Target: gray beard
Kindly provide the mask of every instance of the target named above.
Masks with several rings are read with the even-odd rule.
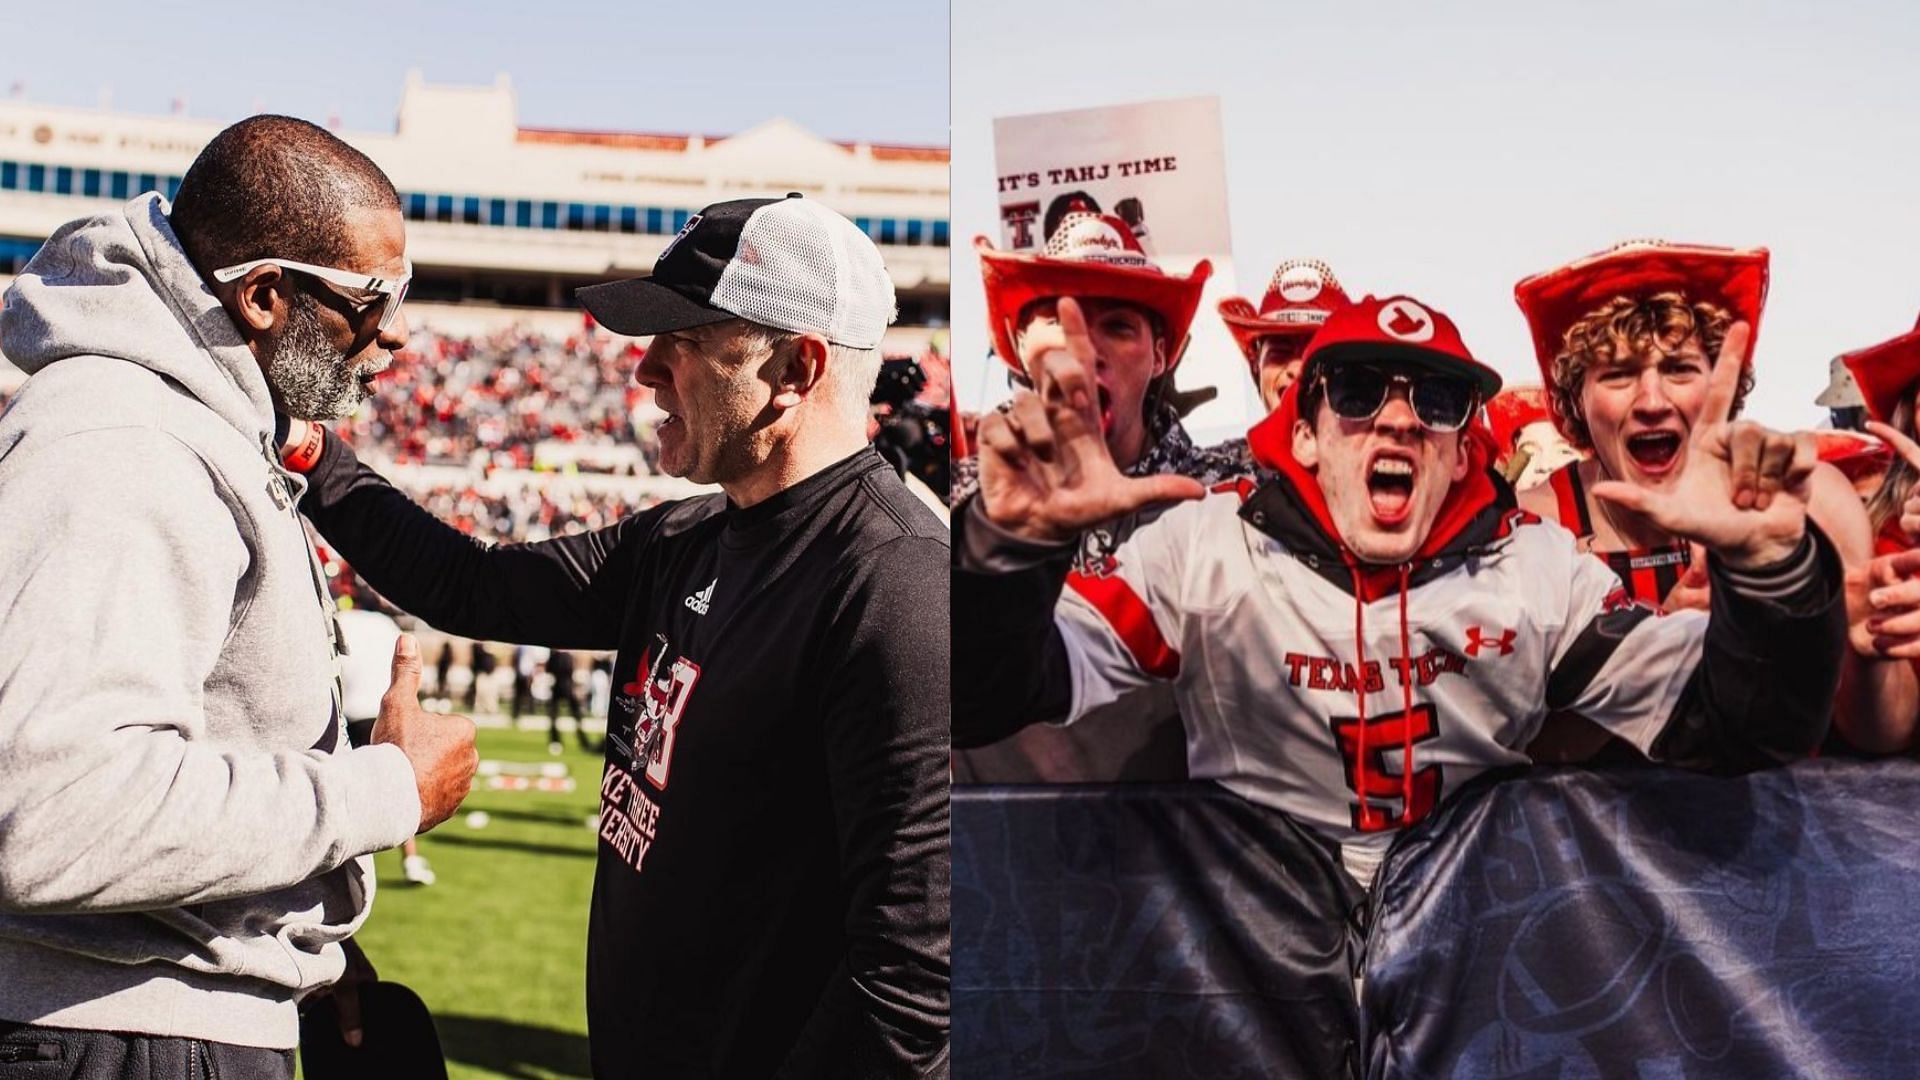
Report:
[[[285,328],[264,349],[264,369],[267,380],[284,411],[292,417],[317,421],[338,420],[352,415],[367,395],[347,363],[347,357],[331,344],[320,317],[318,303],[310,297],[296,293],[289,305]]]

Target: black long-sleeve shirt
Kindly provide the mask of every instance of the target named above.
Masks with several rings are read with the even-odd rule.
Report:
[[[864,450],[746,510],[717,495],[664,504],[596,532],[492,549],[435,520],[330,437],[300,508],[352,565],[389,600],[440,628],[472,638],[618,651],[601,794],[599,861],[589,919],[588,1010],[594,1072],[601,1077],[915,1077],[946,1074],[949,968],[947,531],[871,450]]]

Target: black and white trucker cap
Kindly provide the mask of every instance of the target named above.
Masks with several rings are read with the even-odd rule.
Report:
[[[582,287],[575,294],[598,323],[620,335],[645,336],[738,318],[788,331],[820,333],[833,343],[857,349],[877,348],[895,310],[892,281],[872,240],[844,216],[792,193],[783,199],[741,199],[712,204],[691,217],[658,257],[652,276]]]

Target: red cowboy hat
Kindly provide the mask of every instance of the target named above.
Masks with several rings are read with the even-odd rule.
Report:
[[[1129,227],[1115,216],[1072,212],[1064,218],[1040,254],[997,252],[983,235],[974,239],[982,264],[989,319],[996,355],[1023,378],[1027,376],[1014,345],[1015,323],[1023,309],[1036,301],[1062,297],[1110,299],[1134,303],[1156,313],[1164,321],[1169,345],[1168,372],[1178,364],[1212,264],[1203,258],[1185,278],[1165,274],[1145,253]]]
[[[1319,364],[1353,359],[1408,363],[1473,380],[1484,399],[1490,399],[1501,389],[1501,375],[1472,357],[1451,318],[1407,296],[1394,296],[1381,299],[1368,296],[1333,313],[1315,335],[1305,355],[1302,374],[1296,385],[1307,383]]]
[[[1890,445],[1869,434],[1851,431],[1827,429],[1813,432],[1815,446],[1819,461],[1836,466],[1851,481],[1886,472],[1892,463],[1894,452]]]
[[[1871,347],[1844,354],[1840,359],[1853,376],[1869,414],[1881,423],[1893,424],[1893,414],[1899,403],[1920,381],[1920,322],[1914,330]]]
[[[1515,437],[1525,428],[1534,423],[1551,419],[1547,394],[1542,386],[1534,385],[1519,385],[1505,388],[1488,400],[1485,407],[1489,429],[1498,445],[1501,455],[1512,451]]]
[[[1707,301],[1729,310],[1734,318],[1748,323],[1756,341],[1769,279],[1769,251],[1764,248],[1740,249],[1639,240],[1629,241],[1555,269],[1523,279],[1515,287],[1515,297],[1531,329],[1537,360],[1545,385],[1553,385],[1553,362],[1563,345],[1567,330],[1584,316],[1615,297],[1679,290],[1693,302]]]
[[[1257,365],[1257,346],[1259,338],[1277,336],[1310,338],[1326,321],[1331,314],[1352,302],[1332,271],[1324,262],[1312,259],[1295,259],[1282,262],[1277,268],[1257,311],[1249,301],[1238,296],[1220,301],[1217,309],[1250,366]]]

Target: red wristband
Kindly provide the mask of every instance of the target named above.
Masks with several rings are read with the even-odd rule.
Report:
[[[324,428],[318,423],[308,422],[305,436],[283,454],[282,462],[289,470],[303,474],[309,472],[319,461],[324,445]]]

